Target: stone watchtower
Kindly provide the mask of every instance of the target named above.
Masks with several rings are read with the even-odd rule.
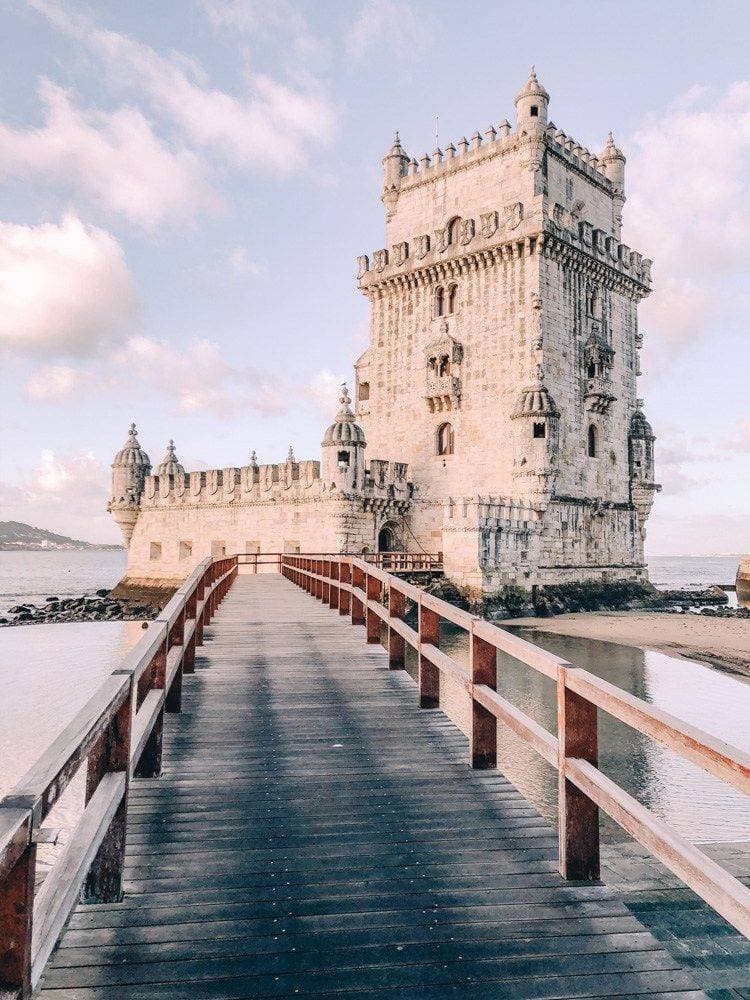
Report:
[[[144,489],[145,478],[151,473],[150,459],[139,443],[135,424],[131,424],[126,442],[116,455],[112,464],[111,495],[107,508],[122,531],[125,547],[129,545],[140,508],[140,499]]]
[[[625,158],[610,134],[598,158],[549,120],[549,95],[533,69],[515,100],[515,128],[507,120],[416,159],[407,154],[397,133],[383,161],[382,199],[385,210],[386,246],[359,260],[359,286],[371,303],[370,346],[357,363],[356,413],[372,450],[398,453],[410,466],[416,491],[409,526],[424,549],[444,551],[447,571],[461,583],[486,592],[506,584],[642,578],[645,524],[654,495],[653,436],[636,398],[641,344],[636,306],[650,290],[650,261],[620,242],[625,198]]]

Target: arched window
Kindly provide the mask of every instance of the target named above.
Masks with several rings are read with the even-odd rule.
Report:
[[[436,435],[436,448],[437,454],[442,456],[454,454],[454,438],[452,425],[446,421],[438,427]]]
[[[444,288],[440,285],[435,292],[435,316],[439,317],[444,314],[445,296]]]
[[[448,240],[449,244],[454,245],[458,244],[461,226],[461,221],[460,217],[454,217],[450,222],[448,226]]]
[[[598,451],[598,434],[596,426],[594,424],[590,424],[588,428],[588,457],[597,457]]]
[[[456,309],[458,288],[456,284],[450,286],[448,293],[447,310],[447,314],[450,315],[454,314]]]
[[[450,374],[450,356],[446,354],[441,356],[438,369],[438,374],[440,377],[445,376]]]

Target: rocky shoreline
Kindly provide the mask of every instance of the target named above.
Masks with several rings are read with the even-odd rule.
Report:
[[[38,605],[27,602],[16,605],[0,616],[0,627],[7,627],[16,625],[45,624],[68,622],[85,622],[139,620],[151,620],[157,617],[161,609],[159,605],[153,603],[112,597],[108,589],[97,590],[93,595],[85,595],[78,597],[60,598],[54,595],[47,598],[44,604]]]

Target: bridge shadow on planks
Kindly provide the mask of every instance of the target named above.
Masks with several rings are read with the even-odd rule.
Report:
[[[653,996],[685,1000],[703,995],[677,963],[606,886],[566,884],[556,871],[556,840],[549,825],[499,772],[473,772],[466,767],[466,740],[441,712],[418,710],[413,682],[404,671],[388,671],[382,647],[365,645],[362,631],[278,575],[239,576],[209,630],[194,674],[184,677],[183,713],[166,717],[163,776],[131,783],[124,901],[76,910],[43,978],[41,995],[48,1000],[161,1000],[328,996],[401,998],[602,997]]]

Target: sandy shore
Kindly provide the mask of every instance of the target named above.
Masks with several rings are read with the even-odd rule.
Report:
[[[716,619],[695,615],[636,612],[609,613],[602,612],[561,615],[551,618],[533,618],[513,619],[507,624],[565,635],[604,640],[624,645],[665,652],[670,654],[704,661],[722,669],[750,677],[750,622],[746,619]]]

